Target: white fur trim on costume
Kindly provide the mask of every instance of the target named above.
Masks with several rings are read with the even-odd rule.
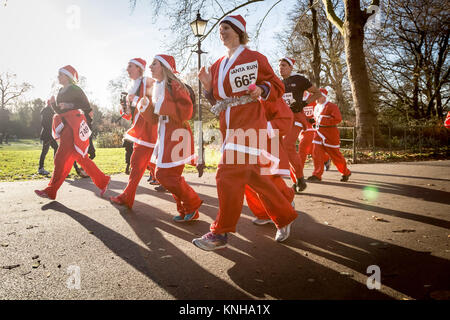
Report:
[[[221,23],[227,21],[231,22],[234,25],[239,28],[242,32],[246,32],[245,26],[238,20],[232,17],[228,16],[221,21]]]
[[[61,122],[55,129],[56,130],[52,131],[52,135],[54,139],[58,139],[60,138],[60,134],[64,127],[64,123]]]
[[[270,121],[268,121],[267,124],[267,131],[268,137],[272,139],[273,138],[276,136],[276,133]]]
[[[74,75],[65,69],[64,68],[60,68],[62,69],[59,69],[59,73],[60,72],[68,76],[71,80],[75,80],[74,77]]]
[[[158,55],[154,57],[156,58],[155,59],[159,60],[164,66],[173,72],[175,72],[175,70],[173,70],[171,65],[162,57]]]
[[[133,100],[131,105],[134,107],[136,107],[137,103],[139,99],[139,96],[136,95]]]
[[[134,59],[133,59],[128,62],[130,62],[136,65],[141,68],[141,69],[145,71],[145,67],[138,61]]]
[[[154,113],[158,115],[159,115],[160,110],[163,102],[165,98],[165,81],[160,81],[162,82],[155,82],[152,92],[152,102],[154,106]]]
[[[87,147],[84,152],[74,144],[74,147],[77,152],[84,158],[88,152],[89,146],[89,144]]]
[[[290,58],[284,57],[281,59],[284,60],[287,62],[288,62],[289,65],[292,66],[295,64],[293,62]]]
[[[303,129],[303,125],[299,122],[295,121],[294,124],[295,126],[302,127]]]
[[[124,139],[132,141],[140,145],[142,145],[150,148],[154,148],[155,146],[155,144],[144,141],[139,139],[132,136],[127,133],[124,135]]]
[[[244,51],[245,47],[241,45],[239,47],[225,65],[226,58],[224,57],[222,60],[219,68],[218,85],[219,96],[223,99],[229,98],[228,97],[225,93],[223,85],[224,81],[229,70],[234,63],[238,56]]]

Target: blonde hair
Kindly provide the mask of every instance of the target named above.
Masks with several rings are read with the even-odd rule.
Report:
[[[239,34],[239,38],[240,44],[245,45],[249,42],[250,39],[249,38],[248,34],[245,32]]]
[[[163,72],[163,76],[165,83],[166,88],[168,88],[169,83],[176,82],[179,84],[182,89],[188,91],[188,90],[182,81],[178,79],[172,71],[159,61],[158,61],[160,64],[162,68]]]

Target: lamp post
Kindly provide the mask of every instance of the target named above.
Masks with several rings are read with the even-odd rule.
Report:
[[[199,139],[198,144],[199,148],[198,153],[199,157],[197,163],[197,169],[199,173],[199,177],[203,176],[203,171],[205,167],[204,158],[203,142],[202,123],[202,117],[201,102],[202,86],[200,80],[198,82],[198,114],[199,132],[198,137]],[[195,51],[198,55],[198,71],[200,71],[201,65],[201,53],[208,53],[201,50],[201,37],[203,37],[205,33],[206,27],[208,20],[202,19],[198,11],[196,19],[190,23],[191,28],[194,34],[198,39],[197,46],[197,50]]]

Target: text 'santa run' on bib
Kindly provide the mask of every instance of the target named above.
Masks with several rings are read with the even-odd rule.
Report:
[[[256,83],[258,71],[258,61],[254,61],[249,63],[238,65],[231,69],[229,73],[229,77],[232,90],[233,93],[236,93],[248,90],[248,86],[253,83]]]
[[[295,102],[295,99],[293,97],[293,93],[291,92],[288,92],[284,93],[282,97],[283,97],[284,101],[289,105],[290,105]]]
[[[81,141],[85,141],[90,138],[91,132],[91,131],[89,127],[85,121],[83,119],[80,124],[79,131],[79,136]]]

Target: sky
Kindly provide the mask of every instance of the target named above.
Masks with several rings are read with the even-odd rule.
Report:
[[[56,80],[58,69],[69,64],[76,68],[80,76],[86,77],[88,98],[102,108],[109,109],[114,108],[107,87],[109,81],[120,76],[130,59],[136,57],[143,57],[149,65],[154,55],[163,52],[163,43],[170,37],[174,37],[168,31],[162,32],[158,29],[168,20],[158,16],[157,25],[153,24],[153,11],[149,1],[138,1],[135,11],[130,9],[128,0],[37,0],[8,0],[4,7],[5,0],[0,0],[0,72],[11,72],[17,74],[17,82],[29,82],[34,87],[26,94],[25,99],[41,98],[45,100],[55,93],[51,86]],[[267,56],[277,54],[279,50],[273,36],[285,26],[282,21],[286,21],[286,7],[293,8],[295,0],[284,0],[282,4],[275,7],[267,17],[262,30],[263,35],[258,44],[258,49]],[[224,54],[224,49],[217,45],[217,33],[211,33],[211,40],[206,40],[202,46],[203,50],[209,52],[203,61],[213,61]],[[242,9],[236,12],[244,15],[252,11],[252,17],[247,20],[247,28],[250,32],[255,29],[258,21],[275,1],[268,1],[258,6],[258,13],[253,14],[252,8]]]

